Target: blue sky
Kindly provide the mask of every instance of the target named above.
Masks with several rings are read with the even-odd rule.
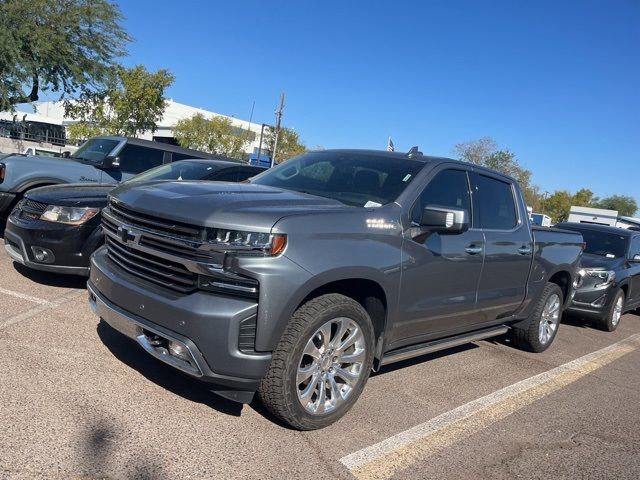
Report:
[[[597,195],[628,194],[639,200],[640,140],[640,0],[487,1],[272,1],[120,0],[126,27],[135,39],[125,63],[172,70],[177,79],[168,96],[180,102],[247,119],[255,100],[254,121],[272,123],[280,91],[287,92],[284,124],[297,130],[308,146],[371,148],[385,149],[389,134],[400,151],[418,144],[426,154],[451,155],[453,144],[491,135],[500,146],[513,150],[522,164],[534,172],[534,180],[543,190],[591,188]]]

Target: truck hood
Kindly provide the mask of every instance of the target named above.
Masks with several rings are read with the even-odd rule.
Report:
[[[96,207],[102,207],[106,206],[108,193],[118,185],[68,184],[43,187],[30,190],[25,196],[32,200],[50,205],[70,206],[85,207],[83,206]]]
[[[623,258],[607,258],[603,256],[586,253],[583,253],[581,261],[581,266],[584,268],[601,268],[610,270],[614,270],[619,268],[627,261]]]
[[[338,210],[353,211],[355,207],[347,206],[339,201],[298,192],[247,183],[236,183],[197,181],[166,182],[166,181],[137,184],[123,184],[110,193],[113,198],[138,211],[185,223],[202,226],[247,230],[269,231],[279,219],[290,215],[321,213]]]

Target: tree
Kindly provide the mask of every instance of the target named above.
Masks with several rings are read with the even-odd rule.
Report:
[[[576,192],[573,196],[572,201],[572,205],[576,206],[589,207],[593,207],[598,202],[598,198],[594,196],[594,193],[590,190],[586,188],[582,188]]]
[[[519,164],[514,153],[508,150],[499,150],[495,141],[489,137],[484,137],[478,140],[461,143],[454,146],[454,151],[457,155],[459,159],[465,161],[492,169],[513,177],[518,181],[528,206],[532,207],[534,211],[538,210],[541,202],[541,198],[538,187],[531,182],[532,173],[528,170]]]
[[[605,198],[599,201],[596,206],[600,208],[613,210],[617,210],[619,215],[628,216],[633,216],[638,209],[638,207],[635,199],[629,196],[623,195],[613,195],[613,196]]]
[[[139,65],[132,68],[117,67],[115,76],[104,91],[84,93],[78,100],[65,102],[65,114],[80,121],[68,127],[69,137],[76,139],[84,139],[101,134],[130,136],[134,137],[145,131],[155,131],[158,121],[162,118],[166,105],[165,90],[174,82],[174,75],[163,69],[150,73],[144,66]]]
[[[42,91],[59,92],[61,100],[67,96],[101,89],[110,79],[117,64],[116,59],[125,54],[125,46],[131,39],[120,25],[122,14],[116,5],[107,0],[1,0],[0,8],[0,110],[12,110],[17,104],[37,101]]]
[[[174,126],[173,131],[174,136],[180,145],[185,147],[217,154],[233,158],[243,158],[245,149],[247,144],[247,137],[242,129],[234,126],[229,118],[218,116],[208,119],[199,113],[190,118],[181,120]]]
[[[278,138],[276,157],[277,163],[282,163],[298,155],[305,153],[307,149],[300,139],[298,133],[291,129],[287,128],[281,128]],[[266,135],[266,143],[268,151],[273,152],[273,150],[275,139],[275,131],[270,129]]]
[[[565,221],[568,217],[571,205],[572,207],[574,196],[569,192],[564,190],[562,191],[556,191],[542,202],[541,209],[544,214],[549,215],[554,223]]]

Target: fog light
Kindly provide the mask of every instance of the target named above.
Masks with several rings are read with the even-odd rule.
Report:
[[[34,258],[37,262],[44,263],[52,263],[55,259],[52,251],[41,247],[33,246],[31,248]]]
[[[191,357],[188,350],[185,345],[172,341],[170,341],[168,347],[169,347],[169,351],[171,355],[179,358],[190,363]]]

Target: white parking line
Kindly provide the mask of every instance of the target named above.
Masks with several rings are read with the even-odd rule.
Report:
[[[430,420],[375,444],[341,458],[340,462],[347,467],[356,478],[363,479],[373,478],[380,479],[389,478],[399,471],[468,436],[485,428],[493,423],[604,366],[640,347],[640,334],[635,334],[622,341],[552,369],[509,386],[442,414]]]
[[[68,301],[78,297],[86,293],[84,290],[73,290],[58,297],[54,300],[30,309],[18,314],[11,316],[0,323],[0,330],[4,329],[21,321],[29,319],[38,314],[60,305]]]
[[[0,287],[0,294],[12,296],[18,298],[39,304],[44,305],[50,305],[51,302],[40,298],[24,294],[10,290],[6,289]]]

